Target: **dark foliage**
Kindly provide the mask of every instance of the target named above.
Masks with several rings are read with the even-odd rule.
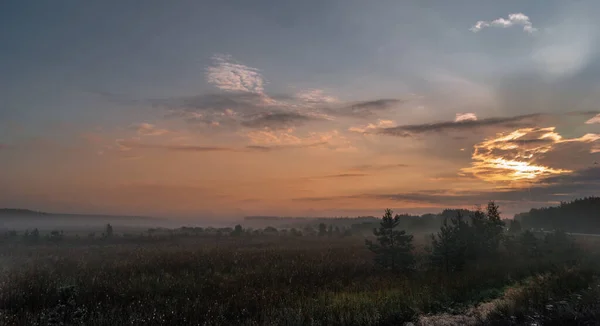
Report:
[[[239,236],[243,235],[243,231],[244,233],[242,226],[238,224],[238,225],[235,226],[233,231],[230,233],[232,237],[233,236]]]
[[[510,219],[508,232],[512,234],[517,234],[521,232],[522,231],[522,227],[520,222],[518,220],[512,219],[514,220],[511,220]]]
[[[108,237],[112,237],[113,235],[113,228],[111,224],[107,224],[105,228],[105,236]]]
[[[373,233],[377,238],[376,242],[366,240],[366,245],[375,255],[375,260],[377,264],[385,268],[407,271],[413,268],[414,261],[412,240],[414,236],[406,234],[406,231],[396,229],[399,223],[400,215],[392,216],[392,210],[386,209],[385,213],[380,223],[380,229],[373,229]]]
[[[468,262],[483,259],[488,259],[493,257],[498,254],[499,246],[503,239],[504,222],[501,220],[498,206],[493,202],[489,202],[485,213],[479,209],[471,213],[470,224],[464,217],[462,212],[458,211],[455,217],[451,217],[445,220],[437,235],[432,235],[431,261],[434,265],[448,273],[455,271],[461,271]]]
[[[477,321],[482,325],[570,325],[574,319],[580,324],[594,325],[600,317],[600,271],[597,239],[587,239],[585,251],[581,249],[583,242],[561,231],[549,233],[517,232],[504,234],[497,206],[491,203],[485,211],[456,211],[446,219],[437,235],[433,237],[430,256],[423,251],[424,245],[401,230],[402,217],[387,210],[374,234],[378,238],[365,247],[362,236],[334,236],[353,229],[332,229],[333,236],[319,236],[313,227],[281,229],[270,227],[264,229],[222,228],[204,228],[154,229],[139,233],[117,233],[110,237],[85,237],[59,231],[41,235],[39,241],[27,241],[36,230],[3,238],[0,249],[0,325],[402,325],[406,322],[418,323],[419,316],[445,313],[462,315],[480,303],[503,297],[503,303],[494,306],[487,318]],[[404,270],[411,266],[418,273],[395,273],[390,270]],[[425,262],[432,260],[434,268]]]
[[[431,260],[434,265],[448,273],[462,270],[466,263],[470,248],[473,247],[469,244],[472,240],[470,225],[464,219],[462,213],[458,212],[456,216],[445,220],[440,230],[436,235],[432,235],[432,245]]]
[[[590,197],[588,198],[578,199],[571,202],[562,202],[559,206],[536,209],[532,209],[526,213],[516,214],[515,219],[521,222],[523,228],[532,229],[530,228],[550,230],[559,229],[567,232],[584,233],[595,233],[600,234],[600,197]]]

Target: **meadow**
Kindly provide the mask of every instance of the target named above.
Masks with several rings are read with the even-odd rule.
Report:
[[[577,246],[580,250],[569,252],[548,245],[538,248],[544,252],[534,259],[507,245],[495,256],[469,263],[462,271],[449,273],[431,267],[428,257],[429,245],[427,234],[415,235],[416,264],[412,272],[400,273],[380,268],[374,262],[372,253],[365,247],[364,236],[303,236],[269,232],[249,232],[235,236],[222,232],[144,232],[134,235],[115,234],[110,237],[89,237],[66,235],[58,240],[43,236],[32,242],[16,236],[5,237],[0,248],[2,268],[0,282],[0,324],[5,325],[388,325],[417,324],[530,325],[533,320],[545,325],[590,324],[600,317],[598,271],[596,251],[600,246],[594,239],[583,239]]]

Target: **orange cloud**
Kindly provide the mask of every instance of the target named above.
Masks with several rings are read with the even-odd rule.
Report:
[[[387,128],[391,127],[395,125],[395,122],[391,120],[384,120],[380,119],[377,124],[370,123],[366,126],[362,126],[350,127],[348,131],[360,133],[364,133],[370,130],[375,130],[381,128]]]
[[[499,134],[494,138],[489,139],[475,145],[472,157],[473,162],[470,167],[461,169],[462,174],[471,174],[483,180],[493,182],[518,182],[524,180],[530,180],[553,175],[565,174],[573,172],[572,170],[552,167],[536,163],[539,157],[554,150],[557,144],[572,143],[590,143],[600,139],[600,134],[587,134],[579,138],[565,139],[555,131],[555,126],[545,128],[525,128],[516,130],[507,134]],[[593,148],[590,148],[590,153],[593,153]]]
[[[286,130],[271,130],[267,129],[255,131],[251,131],[246,134],[253,144],[264,146],[265,145],[274,146],[308,146],[312,144],[321,144],[330,149],[345,151],[350,150],[355,150],[355,148],[347,138],[335,130],[324,132],[310,132],[305,136],[298,136],[294,134],[294,129],[291,128]]]
[[[135,125],[135,127],[138,135],[145,136],[158,136],[167,134],[169,131],[165,129],[161,129],[156,127],[155,125],[148,123],[142,123]]]

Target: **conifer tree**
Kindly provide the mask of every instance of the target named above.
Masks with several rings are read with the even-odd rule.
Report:
[[[112,237],[113,233],[113,228],[111,224],[107,224],[105,228],[105,236],[108,237]]]
[[[488,203],[486,214],[488,219],[488,225],[486,235],[488,239],[488,250],[492,253],[497,251],[500,243],[502,239],[505,225],[504,221],[502,221],[500,214],[499,207],[493,200]]]
[[[318,227],[318,235],[321,236],[326,236],[327,234],[327,227],[324,223],[320,223]]]
[[[432,235],[432,246],[431,259],[432,263],[448,273],[454,271],[462,270],[467,260],[469,253],[469,244],[471,240],[471,227],[463,218],[462,213],[458,212],[456,217],[450,218],[450,224],[446,218],[441,228],[437,235]]]
[[[383,217],[380,223],[379,229],[374,229],[373,233],[377,238],[376,242],[366,240],[366,245],[375,255],[375,262],[382,267],[394,270],[401,270],[406,271],[412,269],[415,260],[412,251],[413,247],[412,242],[414,236],[406,234],[406,231],[394,229],[399,223],[400,215],[392,216],[392,210],[386,209]]]

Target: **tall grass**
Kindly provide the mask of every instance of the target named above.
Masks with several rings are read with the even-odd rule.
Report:
[[[419,315],[442,313],[461,313],[475,304],[502,296],[506,287],[540,273],[557,273],[563,269],[561,261],[525,259],[505,254],[474,264],[461,273],[446,274],[425,268],[426,257],[420,257],[422,269],[410,274],[395,274],[375,267],[371,254],[360,238],[320,239],[261,236],[256,238],[241,239],[223,238],[218,244],[214,238],[191,238],[179,239],[76,242],[57,244],[15,245],[1,247],[2,255],[13,264],[0,275],[0,323],[7,325],[308,325],[396,325],[417,320]],[[494,315],[496,319],[509,318],[516,313],[505,311]],[[577,286],[583,287],[592,278],[584,278]]]

